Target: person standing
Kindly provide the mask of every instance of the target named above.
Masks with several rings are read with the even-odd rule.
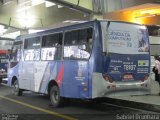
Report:
[[[155,80],[158,82],[159,86],[159,93],[158,93],[160,96],[160,57],[159,56],[155,56],[155,71],[154,69],[155,73],[154,71],[155,75]]]

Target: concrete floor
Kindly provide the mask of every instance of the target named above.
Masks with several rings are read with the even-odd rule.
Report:
[[[17,115],[20,120],[65,120],[63,119],[72,120],[104,120],[109,119],[116,120],[123,115],[127,116],[134,115],[145,114],[143,115],[153,114],[149,111],[145,111],[131,108],[127,107],[119,106],[106,103],[105,102],[100,104],[100,103],[97,104],[93,102],[88,101],[76,100],[70,100],[70,102],[67,102],[64,107],[58,108],[52,108],[50,105],[50,101],[48,97],[46,96],[41,95],[29,92],[25,92],[22,97],[21,95],[20,97],[13,95],[12,88],[8,87],[4,85],[0,85],[0,119],[5,119],[5,117],[17,117]]]
[[[136,105],[138,105],[137,103],[139,103],[139,105],[143,104],[142,106],[144,106],[144,108],[142,109],[147,109],[145,106],[150,106],[149,110],[150,109],[153,109],[153,111],[158,111],[160,112],[160,98],[159,93],[158,95],[160,89],[159,86],[158,81],[157,83],[154,79],[154,74],[152,74],[151,77],[151,94],[147,95],[130,96],[119,96],[117,99],[115,96],[115,99],[120,100],[130,101],[132,104],[133,102],[137,104]],[[156,110],[155,109],[156,107]]]

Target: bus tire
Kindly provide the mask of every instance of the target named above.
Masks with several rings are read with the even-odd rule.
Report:
[[[14,91],[13,89],[13,91],[16,96],[22,96],[23,91],[21,91],[23,90],[19,88],[19,85],[18,80],[15,80],[13,84]]]
[[[53,107],[58,107],[62,106],[63,102],[63,98],[61,97],[60,96],[60,91],[58,86],[57,85],[53,85],[50,91],[50,95],[49,93],[50,97],[50,100]]]

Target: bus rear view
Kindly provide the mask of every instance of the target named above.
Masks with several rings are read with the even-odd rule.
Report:
[[[134,24],[133,24],[122,22],[106,21],[102,21],[100,22],[102,33],[102,42],[104,58],[104,69],[103,67],[102,78],[99,74],[97,78],[97,73],[93,73],[93,85],[94,83],[92,90],[97,92],[92,92],[92,96],[98,97],[111,96],[134,95],[150,94],[150,81],[149,77],[150,69],[150,56],[149,47],[148,32],[145,26]],[[102,85],[98,85],[100,84],[95,80],[98,79],[100,80],[98,81],[102,81]]]

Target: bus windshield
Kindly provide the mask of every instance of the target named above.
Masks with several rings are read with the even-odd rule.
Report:
[[[107,50],[108,53],[128,54],[149,54],[149,46],[148,33],[146,27],[142,26],[143,25],[131,24],[119,22],[101,22],[102,30],[102,37],[103,37],[105,50]]]

